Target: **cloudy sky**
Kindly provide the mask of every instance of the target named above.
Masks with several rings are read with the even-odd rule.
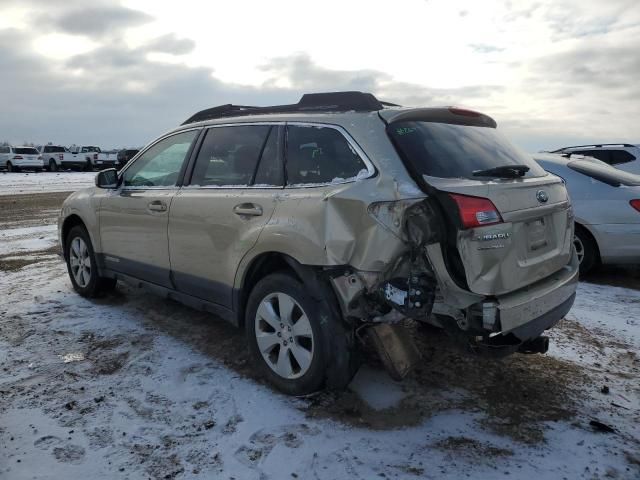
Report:
[[[411,106],[440,105],[466,105],[490,114],[515,143],[531,151],[581,143],[625,141],[640,144],[640,3],[636,0],[445,0],[363,1],[237,0],[222,2],[187,0],[176,2],[145,0],[0,0],[0,140],[90,144],[106,147],[141,146],[198,110],[223,103],[262,105],[296,102],[303,91],[368,90],[384,100]]]

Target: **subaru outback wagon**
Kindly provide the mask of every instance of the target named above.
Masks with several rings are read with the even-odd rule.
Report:
[[[405,108],[379,101],[371,94],[355,92],[304,95],[297,104],[270,107],[222,106],[201,111],[142,150],[121,171],[105,170],[96,175],[96,188],[80,190],[65,200],[59,219],[59,235],[73,288],[88,298],[112,289],[119,279],[217,315],[245,329],[251,355],[267,379],[284,392],[301,395],[324,387],[345,387],[355,372],[364,332],[410,319],[442,327],[469,351],[499,356],[515,352],[545,352],[548,343],[543,334],[572,308],[579,266],[573,247],[573,211],[562,180],[546,172],[498,133],[495,121],[487,115],[461,108]]]

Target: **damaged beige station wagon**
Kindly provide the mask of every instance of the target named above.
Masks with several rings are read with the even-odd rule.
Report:
[[[78,191],[65,200],[59,219],[59,235],[73,288],[87,298],[113,288],[119,279],[197,308],[210,311],[245,329],[251,354],[266,378],[285,393],[296,394],[346,386],[358,366],[358,353],[367,338],[376,346],[393,377],[402,377],[420,355],[404,327],[405,318],[440,326],[472,353],[499,356],[516,352],[545,353],[549,341],[541,334],[560,320],[573,305],[579,266],[573,247],[573,213],[564,183],[509,144],[497,131],[495,121],[482,113],[458,108],[405,108],[379,101],[372,95],[356,91],[304,95],[298,104],[269,107],[221,106],[198,112],[178,128],[162,136],[138,153],[119,173],[114,168],[98,173],[95,188]]]

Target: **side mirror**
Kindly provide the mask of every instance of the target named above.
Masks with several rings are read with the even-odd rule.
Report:
[[[95,179],[95,183],[96,187],[106,189],[117,189],[119,181],[117,170],[114,168],[110,168],[101,171],[96,175]]]

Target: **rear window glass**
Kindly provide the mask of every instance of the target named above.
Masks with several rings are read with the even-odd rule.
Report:
[[[418,174],[443,178],[484,178],[472,175],[476,171],[512,165],[525,165],[530,168],[524,177],[536,177],[545,176],[546,172],[530,157],[516,148],[494,128],[415,121],[391,123],[388,128],[389,134],[403,157]]]
[[[45,146],[44,151],[46,153],[61,153],[65,151],[64,147],[58,146]]]
[[[329,127],[303,126],[287,126],[286,157],[287,185],[323,184],[353,180],[368,173],[366,165],[342,134],[336,129]]]
[[[611,167],[607,165],[600,164],[586,160],[577,160],[568,163],[568,167],[578,172],[600,181],[616,187],[621,185],[628,186],[640,186],[640,176]]]
[[[38,155],[39,153],[36,148],[24,147],[17,147],[19,148],[14,148],[14,153],[18,154],[31,155]]]

